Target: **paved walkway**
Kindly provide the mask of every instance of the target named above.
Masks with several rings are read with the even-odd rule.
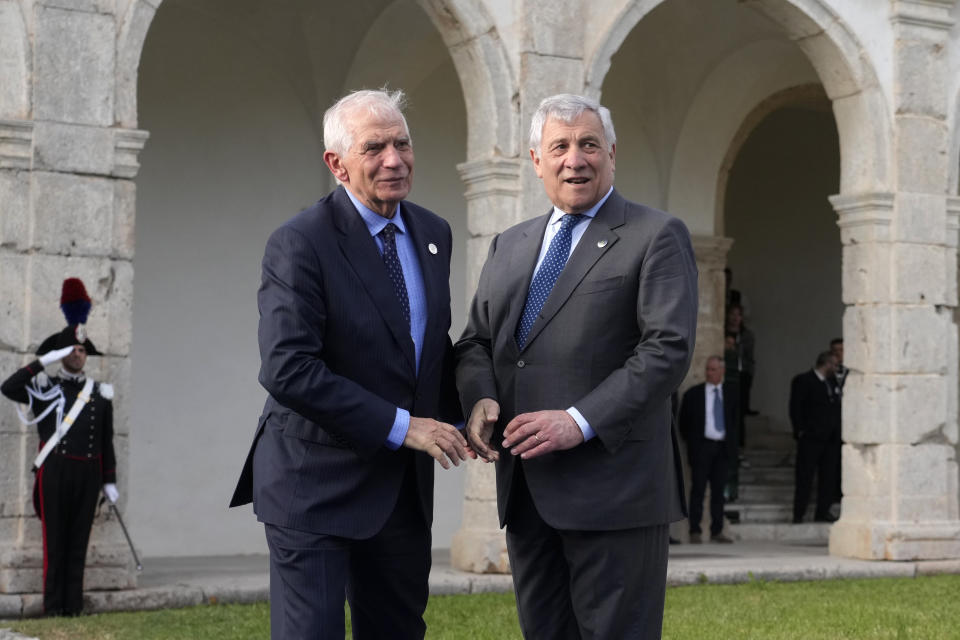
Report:
[[[739,542],[732,544],[675,545],[671,547],[667,581],[672,586],[702,583],[739,583],[754,579],[788,581],[846,578],[907,577],[936,573],[960,573],[960,560],[915,562],[879,562],[830,557],[825,546],[808,546],[758,542]],[[268,560],[266,556],[225,556],[219,557],[148,558],[143,561],[144,569],[138,579],[138,588],[134,590],[87,592],[87,608],[96,612],[180,607],[208,603],[246,603],[266,600],[268,596]],[[468,574],[450,568],[448,552],[442,550],[435,553],[434,567],[430,577],[430,594],[437,595],[511,591],[512,584],[509,576]],[[17,595],[0,595],[0,620],[37,615],[42,602],[38,593]],[[14,637],[0,630],[0,640]]]

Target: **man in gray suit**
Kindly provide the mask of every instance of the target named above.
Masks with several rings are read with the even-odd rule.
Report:
[[[677,443],[671,427],[670,396],[687,372],[694,343],[697,314],[697,272],[688,232],[681,222],[660,211],[627,201],[613,189],[616,142],[609,111],[591,99],[560,94],[543,100],[531,123],[531,158],[554,209],[506,230],[492,241],[464,334],[456,346],[458,386],[464,408],[472,409],[467,426],[469,443],[486,461],[496,461],[499,518],[505,529],[520,622],[525,638],[659,638],[661,633],[668,547],[668,524],[685,516]]]

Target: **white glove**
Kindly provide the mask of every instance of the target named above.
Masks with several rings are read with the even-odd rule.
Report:
[[[103,491],[106,496],[110,501],[111,503],[116,504],[119,497],[119,493],[117,487],[115,483],[108,483],[103,485]]]
[[[39,359],[41,365],[45,367],[61,360],[72,353],[74,349],[74,346],[70,346],[50,351],[40,356]]]

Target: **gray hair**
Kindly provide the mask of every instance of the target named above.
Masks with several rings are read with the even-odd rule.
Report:
[[[389,91],[385,88],[380,90],[357,90],[343,97],[326,111],[323,117],[323,138],[325,148],[341,156],[346,155],[353,143],[353,136],[348,116],[359,110],[383,119],[394,118],[402,122],[409,138],[409,128],[402,111],[406,104],[406,97],[403,90]]]
[[[616,142],[616,136],[610,111],[598,102],[587,97],[570,94],[559,94],[543,99],[533,116],[530,127],[529,140],[530,146],[536,157],[540,157],[540,149],[543,128],[550,116],[566,123],[570,123],[582,115],[584,111],[588,110],[597,114],[602,124],[604,136],[610,150]]]
[[[725,360],[722,356],[716,355],[712,355],[707,358],[706,362],[708,363],[714,361],[723,366],[725,365]]]

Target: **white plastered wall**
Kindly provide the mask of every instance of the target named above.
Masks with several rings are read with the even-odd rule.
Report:
[[[326,193],[330,186],[319,125],[322,112],[337,95],[357,85],[402,87],[410,94],[409,118],[417,159],[413,199],[450,219],[455,235],[453,287],[455,329],[462,327],[465,206],[455,164],[465,159],[466,129],[462,95],[450,57],[427,17],[412,1],[400,0],[363,25],[352,24],[329,49],[302,37],[302,32],[277,22],[250,30],[238,17],[167,0],[156,15],[141,62],[139,96],[140,127],[151,131],[139,174],[133,358],[134,384],[129,520],[134,536],[145,555],[264,553],[263,533],[249,508],[226,509],[266,394],[257,382],[258,369],[256,292],[260,275],[259,263],[266,238],[275,227]],[[446,548],[461,516],[462,476],[453,473],[438,484],[433,545]],[[376,50],[377,41],[401,45],[392,34],[397,27],[418,33],[414,45],[392,54],[411,63],[405,69],[383,64],[389,49]],[[316,34],[318,16],[306,15],[303,30]],[[363,56],[354,55],[360,43],[367,45]]]

